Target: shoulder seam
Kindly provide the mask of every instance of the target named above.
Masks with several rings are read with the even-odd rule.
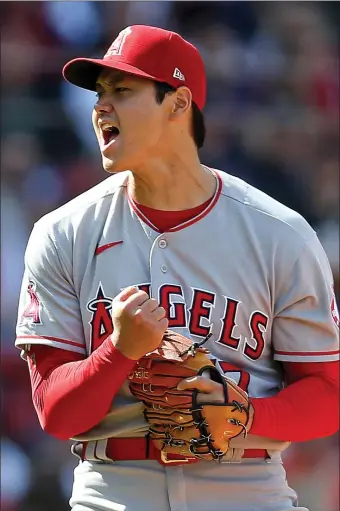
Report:
[[[240,204],[246,206],[244,207],[249,207],[262,214],[284,224],[288,227],[292,229],[296,234],[300,235],[303,240],[308,242],[311,238],[303,236],[299,231],[298,231],[290,224],[283,219],[276,217],[269,213],[260,209],[253,205],[248,203],[249,202],[244,202],[239,199],[222,192],[221,195],[225,196],[227,198],[239,203]],[[249,186],[247,186],[247,188],[245,198],[246,199],[248,194]],[[306,221],[298,212],[294,212],[305,221]],[[316,234],[315,230],[310,226],[314,235]],[[285,207],[289,209],[286,205]]]
[[[289,276],[289,277],[294,274],[293,273],[300,258],[307,248],[308,247],[306,240],[305,243],[301,246],[298,254],[295,260],[290,269]],[[279,314],[280,313],[276,311],[276,306],[277,302],[275,299],[273,310],[273,321]],[[289,280],[287,274],[287,281]]]
[[[74,284],[72,280],[70,275],[67,277],[66,278],[65,269],[67,266],[63,260],[57,248],[55,241],[49,233],[47,231],[47,236],[50,240],[53,245],[54,249],[55,249],[55,253],[57,257],[62,271],[69,284],[71,285],[74,291]]]
[[[115,190],[101,196],[79,207],[80,208],[75,211],[79,212],[83,209],[87,207],[91,206],[97,202],[98,201],[107,197],[113,196],[120,188],[126,188],[126,184],[123,184],[118,186]],[[71,215],[76,209],[72,209],[72,211],[66,213],[58,219],[55,223],[51,221],[51,226],[58,222],[62,220],[69,215]],[[55,210],[48,213],[36,222],[37,224],[40,220],[44,220],[44,218],[50,214],[52,214],[57,210]],[[68,202],[60,207],[60,209],[68,204]],[[78,197],[76,197],[70,201],[69,202],[76,199]]]

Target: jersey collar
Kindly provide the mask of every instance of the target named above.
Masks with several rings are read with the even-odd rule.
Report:
[[[176,226],[165,231],[166,232],[175,232],[181,230],[190,226],[199,221],[203,218],[211,211],[218,201],[221,194],[222,188],[222,180],[218,173],[214,169],[204,166],[207,169],[213,174],[216,180],[216,187],[215,192],[206,208],[199,214],[193,218]],[[141,220],[155,231],[160,232],[150,221],[139,208],[135,202],[130,196],[127,187],[127,193],[128,201],[132,209]]]

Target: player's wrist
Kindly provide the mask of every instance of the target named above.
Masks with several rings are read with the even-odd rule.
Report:
[[[121,351],[114,346],[111,339],[111,335],[109,335],[104,341],[91,355],[105,364],[114,365],[119,365],[123,369],[123,368],[128,370],[136,364],[136,360],[128,357]]]
[[[119,352],[125,357],[130,360],[135,362],[139,360],[143,354],[140,354],[139,351],[129,344],[124,343],[121,337],[118,332],[114,332],[108,337],[110,337],[110,341],[114,348],[116,350]]]

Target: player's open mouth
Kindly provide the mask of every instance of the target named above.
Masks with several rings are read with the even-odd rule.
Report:
[[[114,126],[107,125],[103,125],[101,128],[103,140],[105,146],[107,145],[118,137],[120,132],[118,128]]]

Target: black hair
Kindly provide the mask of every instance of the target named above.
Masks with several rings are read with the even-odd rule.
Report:
[[[194,102],[192,104],[192,124],[193,138],[198,150],[202,147],[204,143],[206,131],[203,113],[200,110]],[[176,91],[176,88],[172,86],[167,83],[161,82],[154,82],[156,90],[156,99],[157,103],[161,104],[167,94],[171,93]]]

